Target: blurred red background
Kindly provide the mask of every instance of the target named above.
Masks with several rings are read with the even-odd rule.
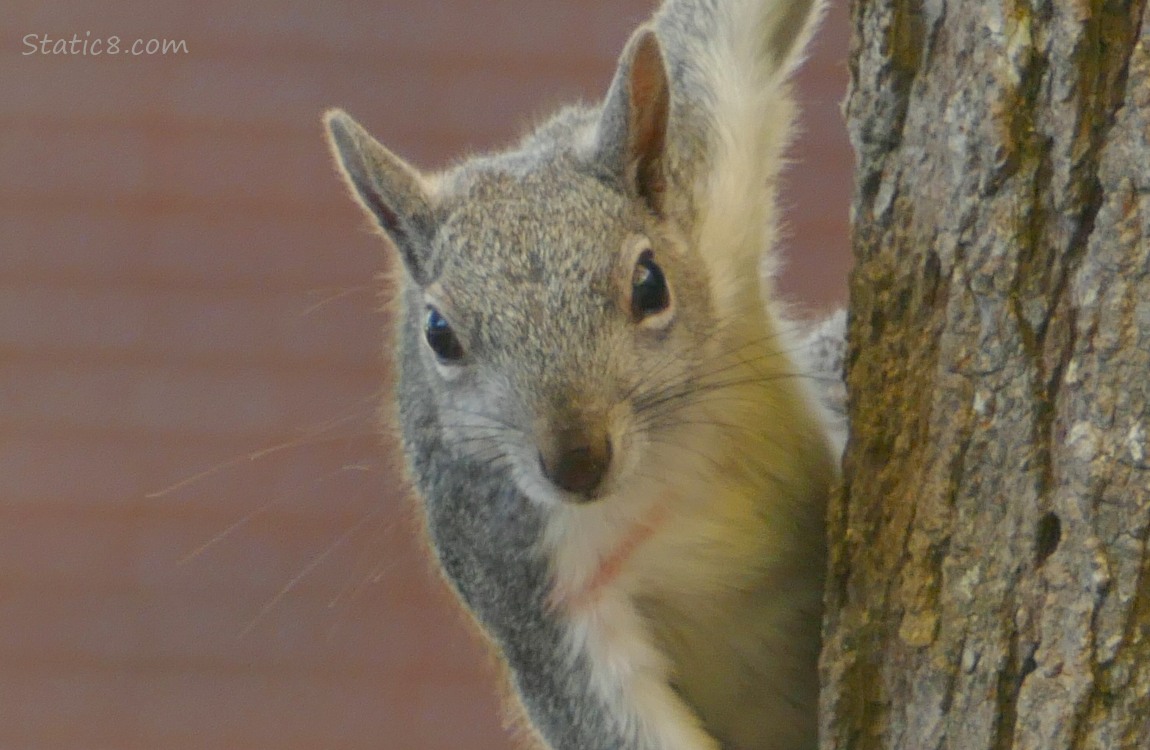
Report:
[[[605,0],[575,3],[387,0],[315,3],[293,1],[48,3],[8,0],[0,23],[0,709],[0,749],[161,748],[505,748],[511,743],[500,721],[495,674],[427,561],[388,446],[376,438],[372,414],[386,378],[376,277],[390,259],[332,173],[318,119],[327,106],[344,106],[394,150],[425,168],[508,142],[560,102],[601,96],[627,34],[651,11],[652,2]],[[834,7],[800,80],[804,130],[784,191],[790,234],[784,288],[801,307],[816,312],[844,303],[850,156],[837,105],[845,93],[846,12]],[[78,39],[183,40],[187,53],[148,56],[29,54],[39,40]]]

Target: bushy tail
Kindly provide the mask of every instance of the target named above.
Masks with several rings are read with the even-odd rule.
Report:
[[[777,177],[783,163],[783,152],[792,136],[795,107],[787,82],[822,15],[824,0],[669,0],[653,21],[662,44],[670,73],[673,101],[669,132],[671,156],[680,178],[692,185],[696,244],[711,267],[720,315],[748,310],[745,294],[760,292],[757,284],[750,288],[746,280],[761,263],[773,271],[771,248],[776,234],[775,197]]]

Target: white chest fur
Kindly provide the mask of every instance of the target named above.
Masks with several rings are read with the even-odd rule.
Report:
[[[720,747],[712,737],[722,737],[724,747],[759,750],[803,747],[809,729],[803,718],[813,711],[822,571],[820,551],[796,549],[805,538],[797,533],[792,496],[781,487],[749,487],[744,483],[701,482],[698,486],[666,490],[629,501],[565,509],[553,519],[548,536],[555,578],[554,603],[567,620],[570,647],[585,654],[592,667],[595,686],[606,704],[621,707],[617,719],[655,747],[682,750]]]

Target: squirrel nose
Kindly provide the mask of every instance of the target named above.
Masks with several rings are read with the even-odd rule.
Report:
[[[539,458],[543,473],[554,485],[587,501],[595,499],[595,491],[600,486],[610,464],[612,453],[610,440],[605,437],[601,441],[577,440],[557,440],[550,450],[544,449],[539,451]]]

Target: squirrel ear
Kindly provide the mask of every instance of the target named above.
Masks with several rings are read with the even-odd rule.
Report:
[[[664,59],[656,33],[648,28],[640,28],[628,43],[605,101],[598,126],[597,143],[598,156],[621,181],[628,193],[642,200],[656,214],[662,213],[667,185],[665,155],[670,99],[670,95]]]
[[[429,282],[427,265],[430,240],[434,232],[434,220],[430,192],[421,174],[379,143],[347,113],[337,108],[325,113],[324,118],[330,147],[342,174],[353,195],[369,215],[387,235],[398,249],[406,267],[418,284]]]

